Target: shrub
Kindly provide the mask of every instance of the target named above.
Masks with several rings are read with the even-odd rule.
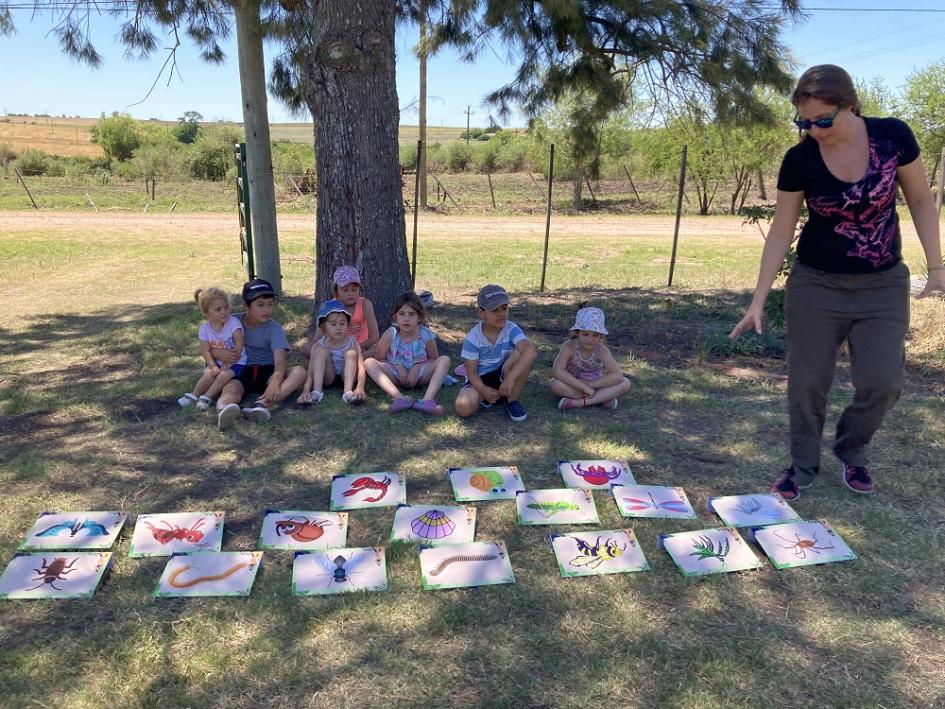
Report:
[[[130,115],[115,112],[111,117],[103,118],[91,128],[92,142],[100,146],[109,160],[125,161],[131,158],[134,152],[140,145],[141,141],[136,122]]]
[[[315,157],[312,145],[285,141],[277,141],[272,144],[272,150],[273,166],[276,173],[294,175],[296,180],[308,169],[313,170]]]
[[[17,158],[17,154],[11,145],[5,143],[0,145],[0,165],[4,168],[8,167],[9,164]]]
[[[225,126],[206,126],[194,144],[188,160],[190,174],[198,179],[217,180],[224,180],[231,171],[235,170],[235,163],[234,144],[240,142],[242,138],[238,131],[231,127]]]
[[[448,150],[448,164],[451,171],[456,172],[462,172],[467,170],[472,162],[472,149],[463,142],[456,142],[451,145]]]
[[[54,160],[51,156],[41,151],[34,149],[26,149],[19,157],[16,161],[16,167],[24,176],[29,175],[44,175],[50,173]]]

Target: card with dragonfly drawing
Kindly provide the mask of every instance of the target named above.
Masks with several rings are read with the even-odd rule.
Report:
[[[224,518],[224,511],[210,512],[152,514],[143,514],[138,516],[132,536],[129,557],[169,556],[173,554],[200,551],[219,551],[221,547]]]
[[[517,491],[525,489],[517,467],[513,466],[450,468],[448,473],[454,492],[454,497],[457,502],[502,500],[514,499]]]
[[[360,591],[384,591],[388,588],[385,550],[381,547],[333,549],[319,552],[300,552],[296,554],[293,566],[292,588],[295,595],[330,595]]]
[[[855,554],[833,528],[824,520],[812,520],[769,526],[753,530],[755,539],[770,559],[775,568],[781,569],[852,560],[857,558]]]
[[[259,543],[260,549],[311,550],[344,547],[346,543],[348,520],[348,512],[330,512],[287,510],[267,510],[263,520]]]
[[[421,581],[423,590],[458,588],[515,583],[514,575],[504,543],[500,542],[477,542],[466,544],[440,546],[420,549]]]
[[[168,561],[155,592],[155,597],[241,596],[249,595],[262,560],[263,552],[257,551],[227,552],[204,551],[173,555]]]
[[[589,576],[649,570],[649,567],[632,529],[574,532],[551,535],[550,540],[558,565],[560,574],[564,577]]]
[[[585,489],[608,489],[613,484],[634,484],[635,480],[626,462],[615,460],[558,460],[558,469],[566,486],[570,488]]]
[[[611,490],[621,515],[625,517],[659,518],[668,519],[695,519],[697,516],[683,488],[646,485],[612,485]]]
[[[66,552],[16,553],[0,577],[0,599],[69,599],[86,598],[93,595],[111,561],[112,552]]]
[[[799,515],[779,495],[771,493],[715,497],[709,498],[708,503],[709,509],[717,514],[725,526],[738,527],[767,526],[773,524],[788,522],[801,521]]]
[[[46,512],[42,513],[27,534],[26,538],[20,545],[21,550],[74,549],[95,550],[103,550],[111,548],[128,518],[127,513],[107,511],[89,511],[64,513]]]
[[[476,509],[472,507],[456,507],[437,505],[404,505],[397,508],[394,518],[391,539],[435,545],[463,543],[468,543],[474,540]]]
[[[520,491],[516,497],[518,524],[523,525],[579,524],[597,524],[599,520],[592,492],[588,490],[565,488],[524,491]]]
[[[365,473],[337,475],[332,478],[330,498],[330,511],[338,511],[395,506],[406,503],[406,482],[400,474],[393,472]]]
[[[666,550],[685,576],[697,576],[760,568],[762,564],[735,528],[725,527],[663,535],[659,536],[659,545]]]

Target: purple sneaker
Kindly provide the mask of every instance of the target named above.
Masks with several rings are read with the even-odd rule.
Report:
[[[440,416],[444,414],[444,407],[433,400],[419,400],[413,403],[413,408],[425,414],[436,416]]]
[[[414,404],[410,398],[398,397],[392,401],[388,408],[388,414],[395,414],[412,408]]]
[[[874,493],[874,482],[871,472],[865,467],[855,466],[841,462],[843,479],[846,486],[855,492],[863,494],[870,494]]]
[[[800,496],[800,490],[810,488],[813,482],[800,485],[794,480],[795,472],[792,466],[783,470],[778,478],[772,486],[771,491],[781,496],[787,502],[798,500]]]

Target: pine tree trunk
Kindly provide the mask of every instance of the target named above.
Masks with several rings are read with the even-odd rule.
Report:
[[[317,176],[316,255],[315,307],[330,296],[332,273],[340,264],[356,265],[361,275],[364,294],[373,302],[379,322],[385,322],[394,298],[410,288],[410,278],[407,257],[398,145],[399,110],[395,82],[395,4],[385,0],[320,0],[314,3],[313,55],[308,66],[304,89],[307,103],[314,119]]]

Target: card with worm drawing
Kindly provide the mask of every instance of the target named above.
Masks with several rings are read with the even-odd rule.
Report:
[[[288,510],[267,510],[264,517],[258,546],[262,549],[305,550],[316,550],[341,547],[346,545],[348,513]]]
[[[169,556],[176,553],[184,553],[200,551],[219,551],[221,547],[224,516],[223,511],[211,512],[153,514],[143,514],[138,516],[131,540],[130,557]]]
[[[454,497],[457,502],[508,500],[514,499],[517,492],[525,489],[522,479],[516,466],[498,466],[496,467],[483,467],[449,468],[448,474],[454,493]]]
[[[93,595],[112,559],[112,552],[43,552],[39,553],[16,553],[0,578],[0,598],[11,599],[67,599],[86,598]]]
[[[738,495],[719,497],[712,497],[708,499],[708,508],[718,516],[727,527],[758,527],[781,523],[800,521],[800,517],[786,501],[778,495],[773,493],[761,493],[755,494]]]
[[[461,507],[437,505],[403,505],[396,508],[390,540],[401,540],[409,542],[422,543],[431,546],[446,544],[468,543],[474,540],[476,517],[476,509],[472,507]]]
[[[824,520],[811,520],[765,527],[752,530],[756,541],[768,556],[775,568],[780,569],[852,560],[857,558],[855,554],[833,528]]]
[[[173,555],[168,561],[154,594],[155,597],[241,596],[249,595],[264,554],[258,551],[228,552],[205,551]]]
[[[519,492],[515,498],[519,525],[583,524],[596,524],[599,520],[592,492],[588,490],[570,489],[563,488],[523,491]]]
[[[87,511],[66,513],[44,512],[39,517],[20,546],[21,550],[77,549],[92,550],[103,550],[111,548],[128,518],[127,513],[104,511]]]
[[[566,577],[587,576],[642,571],[650,569],[632,529],[582,532],[556,533],[551,535],[549,539],[556,558],[561,576]]]
[[[357,473],[342,475],[337,475],[332,478],[330,498],[330,511],[336,511],[395,506],[406,503],[406,482],[398,472],[380,472],[378,473]]]
[[[515,583],[514,575],[504,543],[500,542],[476,542],[467,544],[447,545],[436,547],[424,547],[419,550],[422,589],[428,590],[456,588]]]
[[[755,556],[748,544],[734,528],[725,527],[663,535],[658,536],[658,545],[667,551],[684,576],[697,576],[753,569],[762,566],[762,562]]]
[[[293,595],[330,595],[360,591],[385,591],[388,587],[385,551],[382,547],[332,549],[320,552],[296,552],[293,565],[292,585]]]
[[[635,480],[626,462],[617,460],[558,460],[558,469],[566,487],[581,489],[598,489],[607,490],[613,484],[634,484]]]

